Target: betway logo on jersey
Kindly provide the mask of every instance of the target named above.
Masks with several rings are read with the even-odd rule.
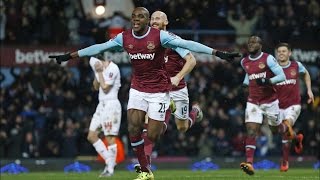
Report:
[[[129,53],[130,59],[133,60],[153,60],[155,56],[155,53],[144,54],[140,53],[133,54]]]
[[[291,84],[295,85],[296,83],[296,79],[288,79],[284,81],[276,84],[277,85],[287,85]]]
[[[262,73],[253,74],[249,75],[249,80],[259,79],[262,78],[266,78],[266,72],[262,72]]]

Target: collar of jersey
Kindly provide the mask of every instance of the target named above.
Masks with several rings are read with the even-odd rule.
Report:
[[[287,65],[283,66],[280,67],[284,68],[288,68],[291,64],[291,61],[289,59],[289,63]]]
[[[262,51],[261,53],[258,57],[254,58],[251,58],[249,54],[249,59],[252,60],[256,60],[262,57],[263,53]]]
[[[145,37],[149,34],[151,27],[148,27],[148,31],[143,35],[142,36],[138,36],[134,34],[133,30],[132,29],[132,34],[135,38],[140,39],[144,38]]]

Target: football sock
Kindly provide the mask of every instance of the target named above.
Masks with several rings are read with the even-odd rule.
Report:
[[[147,137],[147,133],[146,131],[142,134],[144,141],[144,150],[145,154],[147,157],[148,163],[151,164],[151,156],[153,148],[153,142]]]
[[[189,119],[188,117],[189,121],[189,128],[191,128],[194,123],[195,123],[197,114],[198,113],[197,109],[193,108],[190,112],[189,115]]]
[[[284,135],[282,138],[282,156],[284,161],[288,161],[290,149],[291,142],[288,140],[287,136]]]
[[[108,148],[108,149],[110,156],[108,159],[107,164],[108,162],[108,169],[109,173],[113,173],[114,171],[114,167],[116,164],[117,148],[117,144],[111,144],[113,145],[109,145]]]
[[[99,154],[105,161],[107,164],[107,158],[108,160],[109,153],[105,145],[100,138],[99,140],[94,143],[93,144],[93,145],[95,149]]]
[[[245,145],[246,151],[246,162],[253,164],[254,154],[256,147],[256,138],[254,137],[246,137],[245,144],[246,142],[246,147]]]
[[[139,163],[141,167],[141,171],[145,172],[149,172],[150,166],[150,164],[149,164],[146,156],[144,150],[144,138],[143,140],[141,133],[140,135],[134,136],[130,136],[130,139],[131,145],[135,154],[138,159]]]

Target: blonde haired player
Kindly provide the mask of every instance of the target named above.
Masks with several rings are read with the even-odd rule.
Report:
[[[99,56],[99,59],[92,57],[90,59],[90,65],[95,74],[95,78],[93,82],[94,89],[99,91],[99,103],[93,116],[90,124],[89,131],[87,138],[90,143],[92,143],[96,151],[102,156],[105,161],[106,165],[104,171],[100,175],[100,177],[112,176],[114,172],[114,168],[116,164],[117,144],[116,146],[115,139],[119,132],[121,121],[121,117],[122,111],[120,102],[118,98],[118,91],[121,86],[120,79],[120,71],[117,65],[111,61],[105,60]],[[98,136],[99,131],[97,129],[102,128],[108,144],[107,148],[102,141]]]

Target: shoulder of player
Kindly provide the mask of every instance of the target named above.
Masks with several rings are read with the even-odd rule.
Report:
[[[120,72],[120,69],[118,65],[112,61],[111,60],[109,65],[112,69]]]
[[[160,31],[160,33],[174,37],[181,38],[181,37],[169,31],[162,30],[158,30]]]

